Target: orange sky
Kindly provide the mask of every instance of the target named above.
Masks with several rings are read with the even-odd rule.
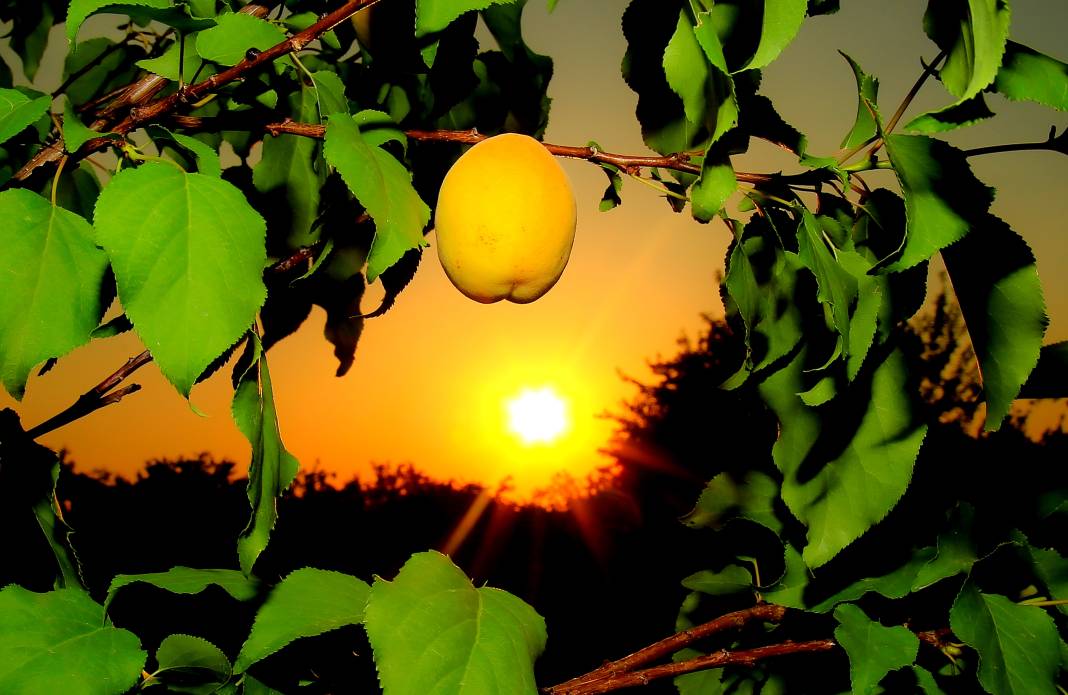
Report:
[[[491,483],[509,474],[522,489],[545,485],[557,469],[580,476],[607,460],[595,453],[613,431],[612,422],[596,416],[634,394],[618,373],[647,378],[646,359],[675,354],[677,337],[699,331],[701,312],[722,313],[714,281],[730,236],[721,224],[701,225],[685,215],[673,215],[655,192],[633,182],[624,183],[624,206],[603,214],[596,208],[607,179],[596,165],[564,160],[578,199],[579,223],[572,259],[557,287],[531,305],[477,305],[452,288],[430,248],[414,281],[387,316],[367,322],[351,373],[337,380],[330,346],[321,337],[324,316],[317,310],[298,333],[269,352],[284,442],[305,467],[337,471],[344,480],[373,462],[412,462],[434,476]],[[887,2],[847,0],[840,15],[809,21],[784,56],[766,71],[763,88],[787,120],[809,135],[813,153],[833,151],[853,120],[855,92],[852,74],[834,48],[845,50],[880,79],[883,110],[893,108],[918,74],[920,55],[930,59],[936,52],[919,27],[925,1]],[[531,47],[556,59],[548,142],[581,145],[593,138],[611,152],[644,152],[634,112],[635,98],[619,77],[619,63],[625,48],[619,24],[625,0],[564,0],[550,16],[540,0],[528,4],[526,30]],[[46,446],[67,448],[82,470],[102,468],[132,475],[147,459],[209,453],[246,463],[249,448],[229,418],[230,385],[226,372],[195,388],[192,401],[206,416],[196,415],[150,364],[135,376],[145,389],[126,400],[42,438]],[[1068,219],[1068,158],[1050,152],[993,155],[971,161],[979,176],[1000,191],[994,208],[1034,247],[1052,320],[1046,342],[1068,339],[1068,269],[1064,220]],[[63,408],[142,347],[130,334],[77,349],[45,377],[32,378],[21,405],[0,392],[0,407],[15,407],[29,427]],[[569,399],[574,426],[557,445],[525,447],[504,426],[504,400],[524,388],[551,385]],[[1066,115],[993,97],[989,104],[1003,118],[951,135],[950,142],[961,147],[1042,139],[1052,124],[1068,125]],[[1013,38],[1063,59],[1068,3],[1014,0]],[[751,153],[735,161],[738,169],[766,171],[792,166],[788,157],[756,142]],[[917,110],[949,103],[948,95],[933,81],[917,100]],[[375,307],[382,290],[372,286],[364,304]]]

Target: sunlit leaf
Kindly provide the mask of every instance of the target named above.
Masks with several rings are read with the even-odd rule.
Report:
[[[664,74],[669,85],[682,100],[685,117],[690,123],[708,129],[711,144],[738,122],[738,108],[733,89],[733,83],[728,73],[722,47],[711,22],[706,20],[707,13],[698,16],[699,26],[694,27],[685,11],[680,11],[676,29],[665,49],[663,59]]]
[[[249,49],[263,51],[286,39],[285,32],[278,26],[260,18],[244,13],[223,14],[216,18],[216,26],[199,32],[196,36],[196,51],[202,58],[227,66],[235,65],[244,60]]]
[[[804,20],[807,9],[807,0],[763,0],[762,26],[759,43],[754,53],[741,69],[746,70],[763,68],[775,60],[796,35]]]
[[[964,237],[970,229],[973,221],[981,217],[993,200],[993,191],[978,180],[971,171],[963,152],[943,142],[924,136],[889,135],[886,139],[887,150],[904,194],[908,224],[905,243],[898,257],[886,267],[892,271],[904,270],[930,258],[935,252]]]
[[[986,691],[995,695],[1053,695],[1057,692],[1054,684],[1060,660],[1060,639],[1052,619],[1042,608],[1017,604],[1002,596],[980,592],[970,581],[960,592],[950,612],[950,624],[954,635],[979,653],[978,679]]]
[[[982,93],[968,99],[940,110],[922,114],[911,121],[904,127],[908,130],[924,133],[938,133],[972,125],[996,115],[988,107]]]
[[[1009,99],[1020,101],[1034,101],[1062,111],[1068,110],[1068,64],[1012,41],[1008,41],[1002,65],[997,74],[994,84],[994,88]]]
[[[852,57],[840,51],[852,69],[857,83],[858,97],[857,111],[853,126],[841,143],[842,149],[851,149],[864,143],[873,138],[877,133],[877,126],[870,107],[877,104],[879,82],[877,78],[866,73]]]
[[[767,590],[762,591],[764,598],[771,603],[791,608],[803,609],[807,608],[804,595],[810,581],[810,571],[801,554],[791,544],[784,544],[784,559],[785,569],[782,577]]]
[[[533,672],[533,662],[544,648],[546,637],[544,621],[530,606],[509,593],[490,587],[475,588],[467,577],[445,556],[435,552],[413,554],[393,581],[375,580],[366,609],[365,626],[373,648],[381,686],[392,695],[420,695],[431,692],[471,695],[496,692],[537,693]]]
[[[945,249],[942,253],[979,365],[987,405],[986,430],[996,430],[1008,413],[1013,400],[1037,363],[1048,320],[1034,257],[1026,242],[994,215],[985,215],[966,238]]]
[[[760,385],[761,394],[780,420],[780,435],[773,448],[774,461],[784,476],[782,496],[790,511],[808,527],[808,543],[803,553],[806,564],[814,568],[826,563],[884,517],[904,494],[927,427],[916,420],[910,393],[906,388],[907,366],[901,352],[883,350],[881,355],[869,354],[869,363],[845,393],[835,400],[836,408],[824,412],[806,407],[797,394],[803,391],[804,352],[785,367],[772,374]],[[835,418],[824,425],[823,417]]]
[[[18,89],[0,89],[0,143],[7,141],[38,120],[47,113],[51,104],[51,97],[44,95],[32,98]]]
[[[216,692],[222,684],[228,680],[231,674],[231,664],[225,654],[214,644],[202,638],[185,634],[172,634],[162,640],[156,652],[157,668],[145,682],[145,686],[163,683],[169,686],[171,691],[177,692],[209,695]]]
[[[135,634],[105,624],[102,607],[81,590],[68,588],[46,593],[35,593],[11,584],[0,591],[0,691],[7,693],[61,693],[73,695],[116,695],[125,692],[137,682],[146,657]]]
[[[67,151],[73,153],[78,151],[84,143],[100,134],[84,125],[75,113],[69,101],[65,105],[62,126],[62,131],[65,147]]]
[[[857,605],[843,603],[834,610],[834,617],[840,623],[834,632],[835,638],[849,656],[852,691],[855,695],[868,695],[874,692],[880,681],[889,672],[912,664],[918,654],[919,640],[916,635],[903,626],[886,627],[876,621],[872,621]]]
[[[253,664],[271,655],[298,638],[314,636],[349,625],[357,625],[363,621],[365,605],[370,588],[367,583],[343,573],[310,568],[304,568],[292,572],[275,587],[257,613],[254,625],[235,662],[235,672],[243,672]]]
[[[200,593],[210,586],[217,586],[237,600],[245,601],[255,597],[259,589],[259,581],[252,577],[248,577],[236,570],[220,569],[199,569],[177,566],[163,572],[127,575],[117,575],[110,584],[104,606],[106,611],[120,589],[135,583],[144,583],[175,594],[191,595]]]
[[[232,413],[237,426],[249,441],[252,448],[247,494],[252,510],[250,520],[238,539],[238,553],[241,569],[247,575],[251,574],[256,560],[265,548],[278,517],[276,500],[291,484],[299,469],[299,461],[286,450],[281,440],[272,384],[265,355],[260,354],[256,364],[252,365],[238,383],[232,402]]]
[[[349,111],[349,105],[345,93],[344,85],[336,73],[329,71],[323,70],[312,73],[319,107],[320,121],[331,115],[338,114],[347,115]]]
[[[389,153],[364,141],[354,120],[350,117],[330,118],[326,131],[325,154],[328,162],[338,170],[347,185],[375,222],[376,231],[367,262],[367,281],[374,281],[381,272],[398,261],[408,250],[426,245],[423,235],[423,230],[430,218],[430,210],[412,186],[410,172]]]
[[[105,310],[100,294],[108,259],[94,244],[92,229],[87,221],[78,215],[52,205],[39,195],[23,189],[0,192],[0,243],[4,249],[5,272],[0,273],[0,331],[0,374],[4,388],[17,399],[22,398],[28,376],[35,366],[49,358],[57,358],[86,343]]]
[[[700,177],[690,189],[691,206],[695,219],[706,223],[714,218],[737,188],[737,181],[730,157],[710,151],[716,146],[712,145],[705,155]]]
[[[176,82],[181,78],[188,83],[201,67],[203,61],[196,49],[196,42],[199,34],[188,34],[183,39],[184,47],[176,41],[171,43],[161,56],[149,59],[143,59],[136,62],[138,67]],[[181,65],[178,64],[181,57]]]
[[[222,172],[219,154],[215,149],[203,141],[188,135],[173,132],[160,126],[150,126],[148,130],[154,139],[160,138],[164,140],[169,140],[182,149],[192,154],[195,158],[198,172],[207,176],[220,177]]]
[[[73,43],[83,22],[91,15],[105,10],[122,12],[125,7],[137,7],[163,10],[174,8],[174,0],[71,0],[66,17],[66,34],[69,41]]]
[[[924,17],[924,28],[927,34],[948,56],[939,72],[939,77],[949,92],[958,98],[958,102],[971,98],[993,82],[1001,64],[1008,36],[1011,12],[1007,0],[931,0]]]
[[[197,173],[190,174],[165,163],[150,163],[118,173],[100,195],[94,216],[97,239],[110,257],[123,307],[166,378],[186,397],[197,378],[216,357],[233,344],[249,328],[266,295],[261,273],[265,264],[264,221],[235,186],[219,178]]]
[[[416,0],[416,36],[419,37],[444,30],[450,23],[469,11],[485,9],[491,5],[512,2],[516,0]]]

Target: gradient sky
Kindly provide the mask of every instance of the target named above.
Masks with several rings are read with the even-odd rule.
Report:
[[[596,207],[607,180],[597,166],[564,159],[577,196],[580,222],[570,263],[557,287],[533,305],[477,305],[452,288],[430,248],[416,277],[388,315],[367,322],[351,372],[335,379],[331,346],[321,338],[324,316],[317,309],[299,332],[269,352],[283,440],[305,467],[338,472],[342,480],[367,471],[370,462],[412,462],[433,476],[492,484],[510,474],[520,489],[544,486],[559,469],[580,476],[609,460],[596,453],[613,431],[612,421],[599,416],[635,394],[619,373],[648,379],[647,359],[675,355],[677,338],[699,332],[702,313],[723,314],[715,283],[730,236],[723,224],[698,225],[687,213],[674,215],[655,192],[630,180],[624,184],[622,208],[600,214]],[[807,21],[795,43],[765,73],[762,92],[772,98],[784,118],[809,136],[811,153],[832,153],[853,120],[856,93],[852,73],[835,49],[846,51],[879,80],[882,110],[889,113],[919,74],[921,56],[929,60],[938,52],[921,31],[923,0],[844,0],[840,14]],[[607,151],[645,153],[634,111],[636,100],[619,75],[625,45],[619,23],[626,0],[563,0],[550,16],[540,0],[528,4],[524,27],[530,46],[556,59],[548,142],[579,145],[595,138]],[[196,415],[150,364],[135,375],[142,392],[41,439],[46,446],[67,448],[81,470],[105,469],[131,476],[148,459],[207,453],[246,464],[250,451],[229,416],[230,387],[227,370],[194,389],[192,401],[205,416]],[[1049,152],[997,154],[971,160],[978,176],[1000,191],[993,209],[1027,239],[1035,251],[1051,317],[1046,343],[1068,338],[1068,158]],[[28,428],[59,410],[143,348],[133,333],[86,346],[65,357],[47,376],[32,379],[21,405],[0,392],[0,407],[15,407]],[[504,401],[523,387],[554,386],[570,403],[573,428],[556,446],[524,447],[504,426]],[[1068,126],[1065,114],[992,96],[988,102],[1000,118],[949,136],[960,147],[1043,139],[1051,125]],[[1013,0],[1013,38],[1064,60],[1068,3],[1061,0]],[[755,141],[750,153],[734,161],[739,170],[768,171],[794,167],[789,156]],[[931,80],[912,111],[949,104],[951,98]],[[868,184],[893,186],[890,173],[871,173]],[[382,290],[373,285],[364,301],[366,311],[375,306]],[[46,75],[37,86],[52,89]]]

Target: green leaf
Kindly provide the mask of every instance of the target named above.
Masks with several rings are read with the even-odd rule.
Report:
[[[199,637],[183,634],[172,634],[161,641],[156,653],[157,669],[145,682],[146,686],[162,682],[168,686],[168,692],[201,693],[208,695],[217,691],[219,687],[229,679],[232,671],[230,661],[220,649],[209,641]],[[174,671],[181,675],[180,679],[173,683],[169,682]],[[191,677],[199,677],[200,684],[192,684],[187,681]]]
[[[743,320],[746,327],[747,363],[744,369],[755,372],[788,354],[802,337],[801,312],[794,300],[797,278],[802,265],[796,254],[783,250],[779,244],[774,231],[763,217],[754,216],[743,230],[740,241],[736,243],[730,253],[725,283],[730,296]]]
[[[786,544],[784,548],[784,556],[785,570],[783,576],[767,590],[762,592],[765,599],[775,604],[798,609],[806,609],[807,605],[804,596],[810,580],[810,572],[801,554],[792,545]]]
[[[214,148],[199,139],[183,134],[173,132],[161,126],[149,126],[149,133],[155,139],[169,140],[179,147],[195,156],[198,172],[205,175],[215,177],[221,177],[222,172],[219,154]]]
[[[994,695],[1053,695],[1057,692],[1054,684],[1060,659],[1058,631],[1050,616],[1041,608],[1016,604],[1003,596],[981,593],[970,581],[960,592],[950,612],[950,624],[954,634],[979,653],[978,678],[985,690]]]
[[[51,104],[51,97],[44,95],[32,99],[21,91],[16,89],[0,89],[0,143],[7,141],[38,120],[48,112]]]
[[[196,43],[196,51],[202,58],[227,66],[233,66],[245,59],[248,49],[263,51],[287,39],[285,33],[279,26],[249,14],[235,13],[220,15],[215,19],[216,25],[197,34]]]
[[[247,575],[251,574],[256,560],[267,545],[270,533],[277,520],[276,498],[287,489],[299,470],[299,462],[285,449],[280,436],[272,385],[265,355],[261,354],[256,364],[243,375],[235,391],[232,406],[233,419],[252,446],[247,493],[253,512],[248,524],[238,539],[238,552],[241,569]]]
[[[971,171],[963,152],[943,142],[924,136],[888,135],[886,139],[887,150],[904,194],[907,219],[907,236],[899,257],[886,267],[891,271],[900,271],[928,259],[936,252],[962,238],[968,233],[972,222],[982,216],[993,200],[993,191],[978,180]]]
[[[65,104],[62,126],[62,134],[66,151],[72,153],[77,152],[85,142],[101,134],[92,130],[83,124],[74,111],[69,100]]]
[[[907,562],[897,569],[878,577],[865,578],[855,582],[815,605],[811,610],[821,613],[828,611],[839,603],[855,601],[869,592],[874,592],[891,599],[898,599],[928,587],[943,579],[969,572],[972,566],[979,558],[971,538],[970,525],[955,524],[953,529],[940,535],[936,546],[928,546],[915,550]]]
[[[866,73],[855,60],[844,52],[839,51],[849,64],[854,74],[857,83],[858,97],[857,111],[854,123],[850,131],[843,140],[841,144],[841,149],[852,149],[868,141],[876,136],[878,128],[873,115],[871,107],[877,106],[877,102],[879,82],[877,78]]]
[[[176,82],[181,78],[188,82],[197,73],[204,61],[196,51],[196,42],[199,34],[188,34],[183,38],[184,50],[177,41],[171,43],[161,56],[154,58],[136,61],[137,66],[147,71]],[[178,64],[181,57],[181,65]]]
[[[707,527],[720,528],[732,518],[738,517],[750,520],[777,533],[781,532],[782,526],[775,513],[774,506],[780,486],[771,477],[758,471],[748,471],[742,481],[736,481],[727,473],[721,473],[712,478],[701,493],[693,510],[681,519],[686,525],[695,528]]]
[[[19,14],[15,16],[12,30],[8,35],[11,40],[10,46],[21,58],[24,73],[28,80],[34,80],[49,42],[49,36],[56,19],[53,11],[52,4],[47,2],[39,2],[8,3],[8,7],[18,7]]]
[[[377,579],[371,589],[365,616],[365,627],[373,649],[381,686],[391,695],[402,695],[435,692],[469,695],[488,693],[537,693],[532,664],[544,648],[546,637],[544,621],[530,606],[507,592],[489,587],[475,588],[467,577],[447,557],[435,551],[412,555],[393,582]]]
[[[261,160],[253,170],[253,184],[263,194],[271,237],[283,239],[292,247],[306,246],[315,241],[312,229],[317,217],[320,203],[320,191],[326,180],[326,166],[322,159],[320,144],[314,140],[293,135],[281,135],[264,139]],[[303,88],[289,97],[291,118],[300,122],[314,122],[319,119],[317,95],[314,89]]]
[[[1068,398],[1068,340],[1057,343],[1043,346],[1040,351],[1038,363],[1021,389],[1019,398]]]
[[[366,143],[372,146],[381,146],[390,141],[399,142],[406,151],[407,145],[407,137],[393,118],[382,111],[366,109],[354,114],[353,118],[360,129],[360,133]]]
[[[324,70],[313,73],[313,77],[320,115],[320,123],[328,116],[336,114],[349,115],[349,105],[345,93],[345,88],[339,76],[334,72]]]
[[[925,695],[946,695],[939,686],[931,672],[921,667],[913,665],[912,669],[916,678],[917,684]]]
[[[735,565],[730,565],[719,572],[705,570],[699,571],[684,578],[681,583],[687,589],[714,596],[734,594],[750,590],[753,586],[752,576],[745,568]]]
[[[430,218],[430,210],[412,186],[410,172],[390,154],[381,148],[370,145],[364,140],[354,119],[348,117],[330,118],[326,129],[325,155],[328,162],[338,170],[347,185],[375,222],[376,232],[369,254],[367,272],[368,281],[374,281],[381,272],[395,263],[409,250],[427,245],[423,237],[423,230]]]
[[[221,569],[197,569],[181,566],[176,566],[164,572],[127,575],[117,575],[110,584],[104,606],[105,611],[111,603],[120,589],[134,583],[145,583],[172,593],[186,595],[198,594],[210,586],[217,586],[239,601],[246,601],[255,597],[259,590],[259,581],[252,577],[247,577],[237,570]]]
[[[1020,101],[1033,101],[1063,111],[1068,110],[1068,64],[1055,59],[1016,42],[1008,41],[1002,64],[997,74],[994,84],[995,89],[1009,99]]]
[[[125,692],[137,682],[146,657],[137,637],[131,632],[105,625],[102,607],[81,590],[63,589],[46,593],[35,593],[11,584],[0,591],[0,691],[7,693],[63,693],[67,695],[116,695]]]
[[[73,43],[83,22],[91,15],[102,11],[119,12],[136,9],[165,10],[172,10],[175,6],[172,0],[71,0],[66,19],[66,34],[69,41]]]
[[[745,70],[760,69],[774,61],[797,34],[805,18],[807,7],[807,0],[764,0],[760,40],[755,52],[741,69]]]
[[[366,582],[342,573],[304,567],[292,572],[275,587],[257,613],[250,635],[243,645],[235,663],[235,672],[244,672],[253,664],[273,654],[298,638],[315,636],[349,625],[357,625],[363,621],[365,606],[370,588]]]
[[[1025,241],[998,218],[989,214],[984,216],[969,236],[941,252],[979,364],[984,393],[987,402],[986,431],[996,430],[1008,413],[1013,400],[1037,363],[1048,320],[1034,257]]]
[[[197,173],[190,174],[166,163],[147,163],[135,169],[126,169],[116,175],[100,195],[95,212],[97,239],[110,257],[123,307],[166,378],[186,397],[200,374],[221,353],[236,342],[252,322],[267,293],[261,275],[267,259],[264,244],[264,221],[235,186],[219,178]]]
[[[514,0],[416,0],[416,36],[419,37],[444,30],[450,23],[468,11],[481,10],[486,8],[493,4],[502,4],[516,1]]]
[[[722,47],[712,22],[708,20],[708,13],[698,14],[698,27],[693,26],[686,11],[681,10],[675,30],[664,51],[663,66],[668,85],[681,98],[685,117],[692,125],[705,127],[710,135],[709,144],[716,142],[723,134],[737,123],[739,113],[733,83],[728,73]]]
[[[0,295],[5,299],[0,305],[0,375],[4,388],[15,398],[21,400],[29,374],[36,365],[49,358],[57,358],[88,342],[90,334],[99,322],[105,308],[101,300],[101,287],[108,260],[94,244],[90,224],[80,216],[52,205],[39,195],[23,189],[0,192],[0,216],[5,222],[0,227],[0,244],[4,249],[6,271],[0,274]]]
[[[988,108],[982,93],[968,99],[940,110],[926,113],[915,118],[905,126],[906,129],[923,133],[937,133],[949,131],[957,128],[970,126],[996,115]]]
[[[939,77],[949,92],[958,98],[958,103],[976,95],[993,82],[1001,64],[1009,32],[1010,10],[1006,0],[932,0],[929,4],[924,19],[924,28],[929,37],[948,55],[939,73]]]
[[[690,191],[691,206],[694,218],[702,222],[709,222],[722,209],[729,198],[737,189],[737,179],[729,156],[711,152],[715,145],[711,145],[705,154],[700,178],[695,182]]]
[[[1068,560],[1053,548],[1040,548],[1032,546],[1023,539],[1027,553],[1037,576],[1047,588],[1050,600],[1068,600]],[[1068,603],[1055,606],[1061,613],[1068,614]]]
[[[835,609],[834,617],[840,623],[834,632],[835,638],[849,656],[852,693],[862,695],[873,693],[881,680],[889,672],[912,664],[918,654],[919,640],[914,633],[902,626],[887,627],[870,619],[860,608],[852,604],[842,604]]]
[[[858,292],[857,280],[839,264],[820,227],[814,216],[806,209],[797,233],[799,259],[816,277],[818,288],[817,300],[829,307],[835,328],[847,345],[849,344],[850,313]]]
[[[784,477],[782,498],[794,516],[808,527],[808,543],[802,555],[811,568],[822,566],[888,514],[903,494],[911,478],[913,466],[927,428],[916,421],[910,392],[906,389],[907,365],[899,350],[883,351],[883,355],[871,354],[867,366],[826,416],[835,418],[824,424],[820,411],[806,407],[797,394],[804,391],[804,350],[788,365],[769,375],[760,386],[761,395],[780,419],[780,433],[773,449],[774,460]]]

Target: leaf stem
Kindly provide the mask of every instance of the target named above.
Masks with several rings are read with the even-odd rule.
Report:
[[[53,177],[51,189],[51,203],[54,208],[56,206],[58,185],[61,174],[69,158],[68,156],[63,156],[59,161],[55,175]]]

